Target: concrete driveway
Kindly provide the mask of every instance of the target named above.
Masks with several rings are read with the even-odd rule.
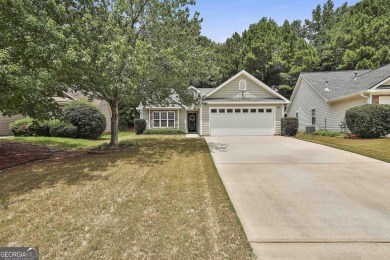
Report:
[[[317,144],[279,136],[269,136],[241,137],[205,137],[219,173],[255,253],[261,259],[290,258],[301,259],[385,259],[390,257],[390,164],[363,156]]]

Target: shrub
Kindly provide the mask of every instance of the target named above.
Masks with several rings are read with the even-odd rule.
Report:
[[[185,134],[185,131],[177,129],[161,128],[155,128],[153,129],[149,129],[145,130],[144,134],[147,135],[172,135],[181,134]]]
[[[77,135],[77,127],[76,127],[70,123],[57,120],[53,120],[49,122],[50,128],[50,132],[51,136],[56,137],[64,137],[75,138]]]
[[[134,121],[134,129],[136,134],[139,135],[144,133],[146,128],[146,121],[143,119],[137,119],[135,120]]]
[[[299,123],[298,118],[292,117],[281,118],[281,134],[284,136],[294,136],[297,134],[298,130]]]
[[[371,105],[363,105],[354,107],[347,110],[345,116],[347,126],[352,133],[356,134],[360,137],[365,138],[378,138],[386,135],[390,133],[390,105],[385,105],[373,104]]]
[[[68,121],[77,128],[77,137],[81,138],[90,139],[98,139],[104,131],[106,127],[106,120],[104,114],[96,107],[91,104],[86,102],[81,102],[75,101],[70,103],[65,107],[64,111],[64,115],[67,120]]]
[[[51,136],[50,131],[50,122],[49,120],[45,120],[43,121],[34,121],[33,124],[34,131],[37,136]]]
[[[12,122],[9,126],[9,128],[14,136],[30,136],[34,134],[33,123],[33,119],[29,118],[23,118]]]
[[[327,136],[331,137],[342,136],[346,136],[346,134],[341,132],[330,132],[326,130],[320,130],[315,132],[311,135],[320,136]]]

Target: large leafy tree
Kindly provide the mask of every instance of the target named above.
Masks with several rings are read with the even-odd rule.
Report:
[[[0,113],[7,115],[21,114],[36,117],[48,117],[58,111],[52,96],[63,96],[64,86],[57,81],[58,66],[63,55],[65,37],[63,33],[62,23],[65,17],[64,9],[57,2],[52,1],[0,0],[0,109]]]
[[[118,145],[118,131],[119,109],[120,104],[128,101],[135,95],[144,104],[164,102],[168,96],[175,92],[186,102],[191,102],[187,89],[193,77],[200,74],[203,68],[202,61],[207,56],[199,43],[200,20],[197,13],[191,17],[187,5],[195,3],[190,0],[168,0],[164,1],[152,0],[118,0],[109,2],[101,1],[88,1],[81,5],[68,6],[68,10],[74,14],[72,18],[75,26],[64,61],[65,74],[72,76],[71,88],[82,92],[91,97],[107,101],[110,106],[112,114],[111,121],[111,145]]]

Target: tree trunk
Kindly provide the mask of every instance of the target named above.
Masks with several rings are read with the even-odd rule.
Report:
[[[119,119],[119,101],[117,98],[114,102],[110,103],[111,113],[112,111],[111,122],[111,134],[110,145],[114,146],[118,146],[119,142],[118,141],[118,137]]]

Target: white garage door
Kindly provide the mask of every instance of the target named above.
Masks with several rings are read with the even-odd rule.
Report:
[[[210,135],[215,136],[238,135],[274,135],[274,108],[210,108]]]
[[[383,97],[379,97],[379,104],[390,104],[390,96],[381,96]]]

